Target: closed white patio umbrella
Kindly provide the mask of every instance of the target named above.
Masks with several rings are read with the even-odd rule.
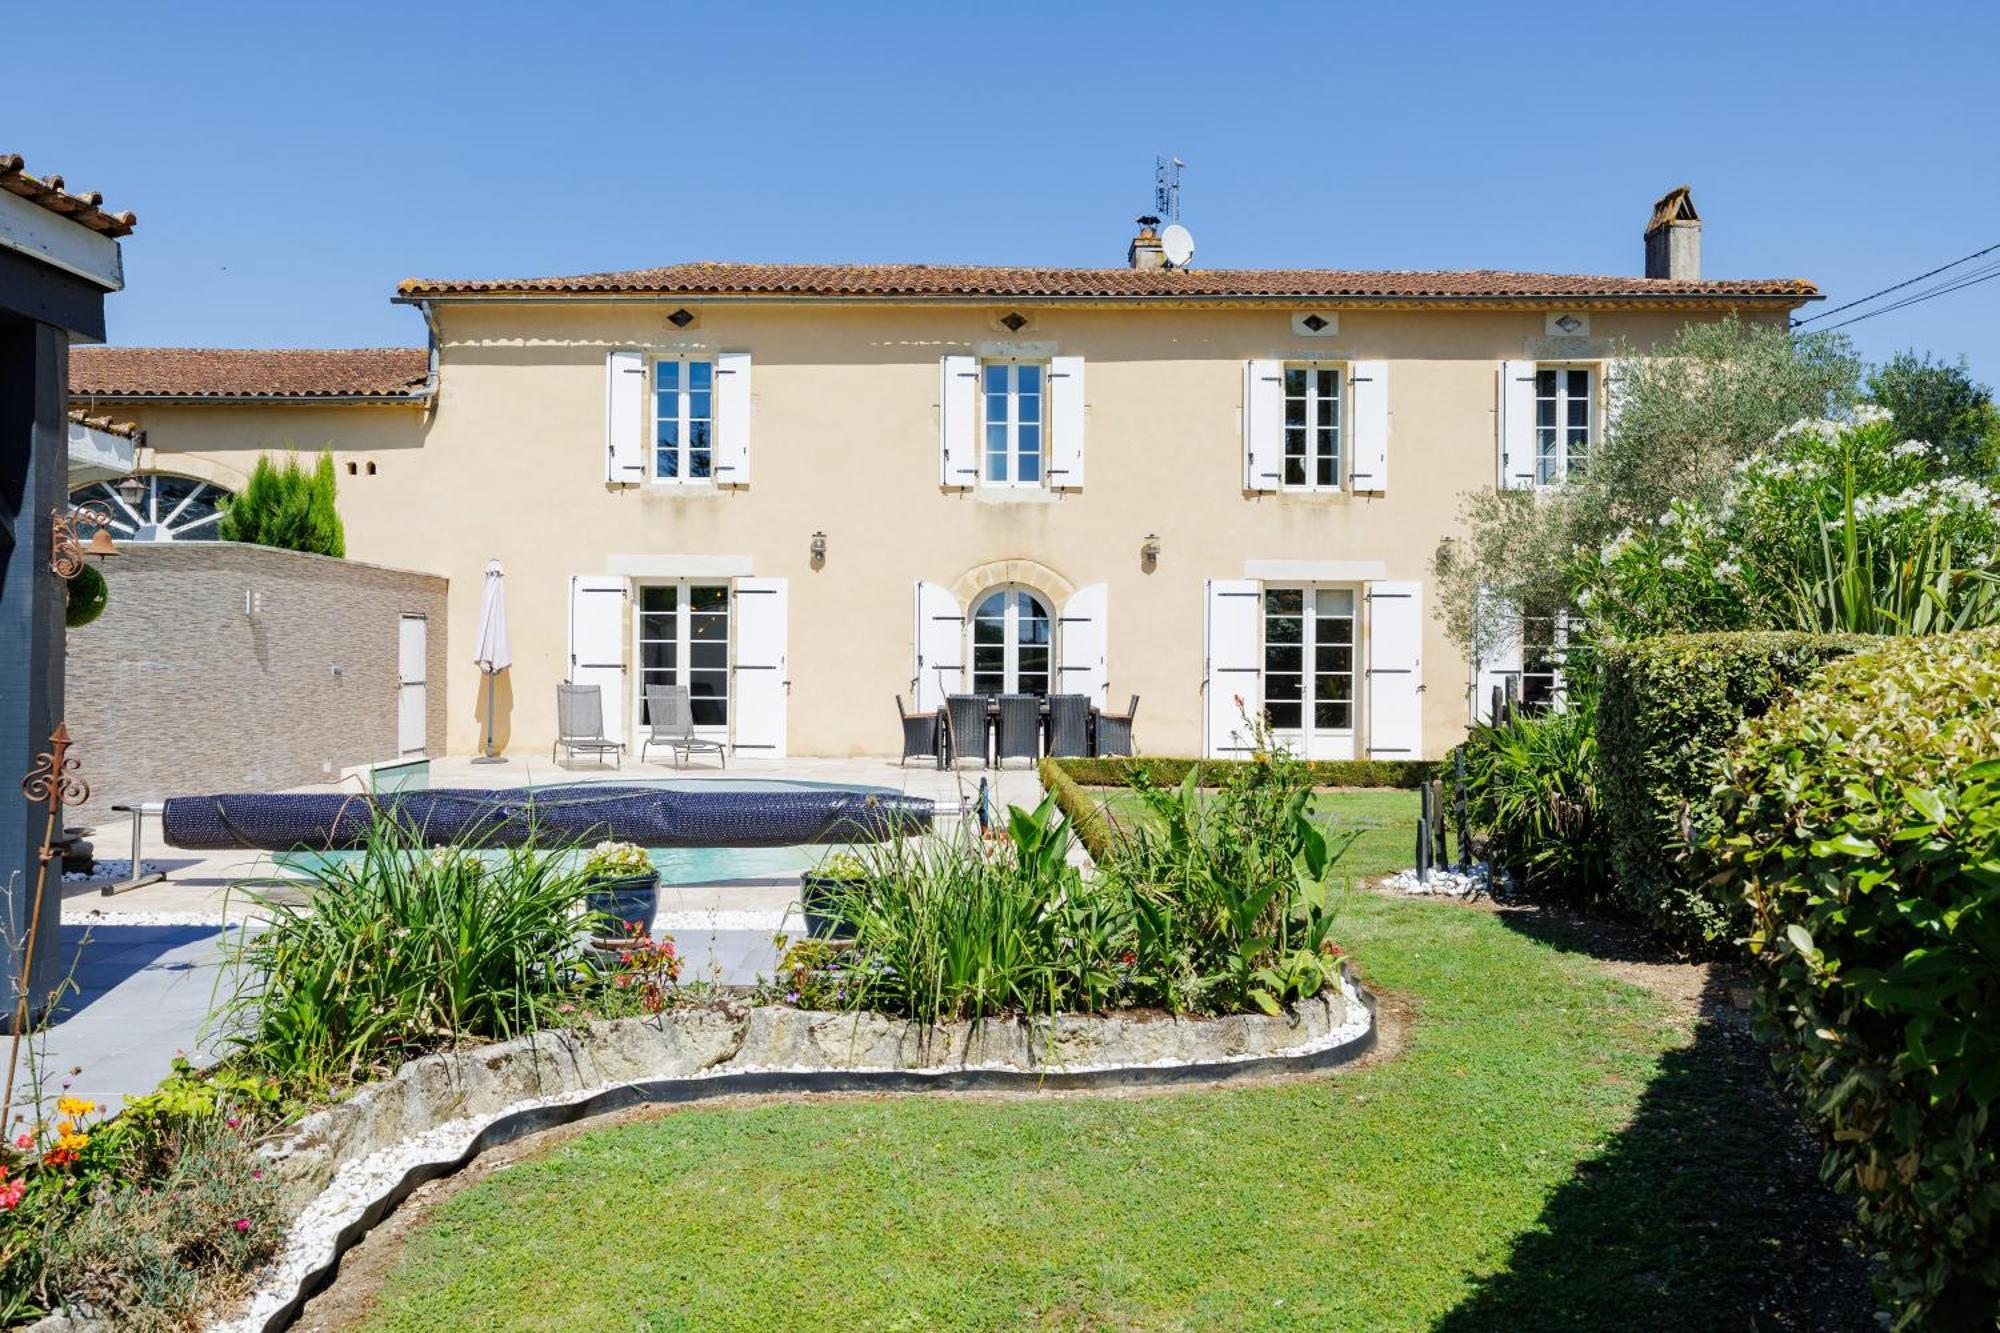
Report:
[[[506,616],[503,569],[498,559],[489,562],[485,572],[476,643],[475,662],[486,674],[486,734],[482,754],[474,759],[474,763],[503,763],[506,759],[494,751],[495,731],[495,699],[497,674],[512,664]]]

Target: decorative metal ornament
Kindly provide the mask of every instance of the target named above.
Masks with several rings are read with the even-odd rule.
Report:
[[[109,538],[110,514],[96,504],[84,503],[66,511],[57,508],[51,511],[52,524],[50,569],[58,577],[66,580],[74,577],[82,569],[87,553],[101,556],[117,554],[115,545]],[[96,530],[87,547],[77,536],[78,526],[93,526]]]
[[[88,800],[90,792],[89,784],[78,775],[80,760],[70,752],[72,741],[65,724],[60,722],[51,736],[51,749],[39,755],[34,766],[22,781],[22,793],[32,803],[45,804],[53,815],[65,804],[80,804]],[[42,858],[48,859],[49,848],[45,845]]]

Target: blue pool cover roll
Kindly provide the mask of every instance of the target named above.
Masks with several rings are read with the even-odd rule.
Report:
[[[765,847],[876,842],[929,828],[933,813],[932,801],[881,789],[828,787],[714,791],[588,783],[536,789],[438,789],[363,796],[320,794],[229,794],[169,798],[162,809],[165,841],[178,849],[345,850],[363,846],[378,820],[392,821],[429,846],[451,844],[486,848],[567,845],[613,839],[650,847]]]

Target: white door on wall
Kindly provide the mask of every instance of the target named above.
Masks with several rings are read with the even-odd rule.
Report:
[[[427,619],[422,615],[407,614],[400,617],[398,632],[398,752],[403,756],[426,750],[427,690],[426,675],[427,649]]]
[[[728,737],[736,707],[730,657],[733,591],[728,583],[689,581],[643,582],[636,589],[634,611],[637,671],[632,685],[635,741],[642,740],[652,724],[646,690],[655,685],[687,689],[693,726],[697,732],[720,740]]]
[[[735,581],[736,613],[734,750],[766,757],[785,757],[789,684],[788,647],[788,583],[784,578],[740,578]]]
[[[1350,585],[1264,585],[1261,600],[1263,704],[1274,742],[1298,757],[1319,760],[1353,759],[1355,752],[1357,693],[1356,682],[1357,590]]]
[[[567,680],[574,685],[599,687],[604,735],[612,739],[626,739],[623,723],[627,672],[625,655],[627,582],[623,577],[580,575],[570,579]]]

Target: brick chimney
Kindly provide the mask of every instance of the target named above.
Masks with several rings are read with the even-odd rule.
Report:
[[[1645,277],[1697,281],[1701,275],[1701,221],[1693,205],[1689,186],[1683,185],[1671,191],[1657,201],[1645,233]]]
[[[1131,268],[1137,270],[1161,269],[1165,267],[1166,261],[1157,229],[1160,218],[1151,215],[1138,218],[1139,232],[1130,243],[1128,250],[1128,262]]]

